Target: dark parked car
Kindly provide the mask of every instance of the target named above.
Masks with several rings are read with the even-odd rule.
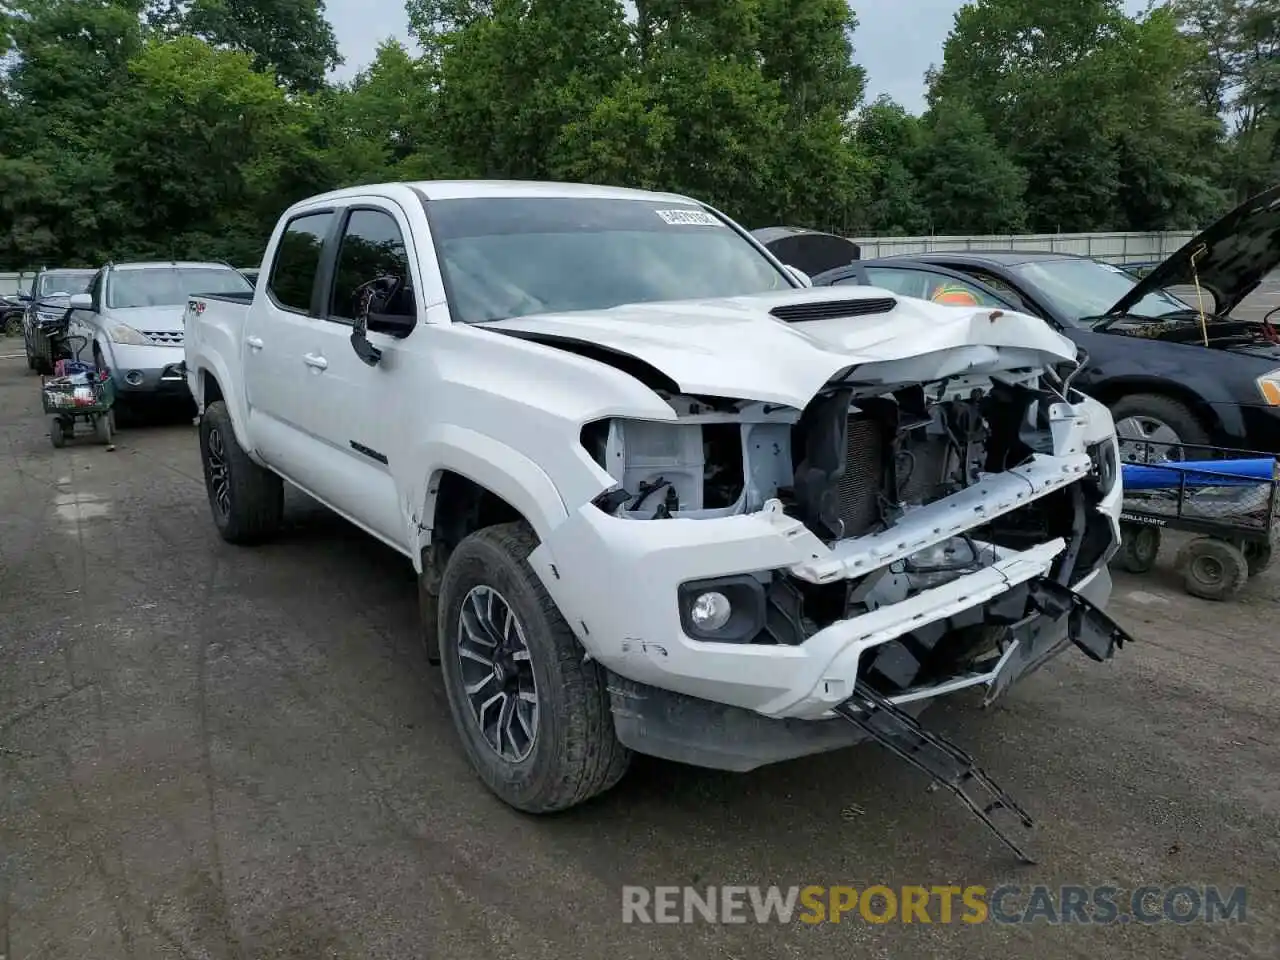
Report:
[[[1280,453],[1280,337],[1268,318],[1280,318],[1280,300],[1255,320],[1233,316],[1235,310],[1280,264],[1280,188],[1278,184],[1223,217],[1140,279],[1118,267],[1091,258],[1055,253],[999,251],[938,252],[858,260],[811,275],[815,285],[858,284],[879,286],[905,296],[955,300],[961,289],[978,305],[1017,310],[1043,318],[1084,350],[1088,358],[1073,383],[1111,408],[1121,438],[1169,443],[1211,444]],[[1142,447],[1121,443],[1125,459],[1139,459]],[[1169,287],[1193,287],[1184,300],[1170,292]],[[1177,457],[1177,448],[1160,447]],[[790,264],[807,272],[805,263]],[[1202,325],[1199,303],[1206,309]]]
[[[48,332],[62,325],[66,319],[70,295],[85,292],[96,271],[83,269],[41,269],[34,280],[26,301],[26,311],[23,321],[24,346],[29,369],[45,374],[53,372],[55,359]]]
[[[19,335],[22,330],[22,318],[26,308],[26,301],[15,294],[0,294],[0,335],[12,336]]]

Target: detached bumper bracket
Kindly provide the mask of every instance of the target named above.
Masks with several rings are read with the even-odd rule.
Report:
[[[1035,824],[1026,812],[978,767],[973,757],[944,738],[923,728],[918,721],[862,682],[858,682],[851,697],[834,708],[835,712],[904,761],[930,776],[932,790],[940,786],[949,790],[1003,842],[1024,864],[1036,864],[993,820],[991,814],[1001,810],[1011,812],[1028,830]],[[992,797],[985,805],[967,791],[976,787]]]
[[[1133,638],[1103,611],[1087,599],[1069,588],[1042,576],[1029,581],[1029,599],[1035,608],[1055,619],[1068,616],[1068,636],[1073,644],[1092,660],[1102,662],[1111,658],[1116,651]]]

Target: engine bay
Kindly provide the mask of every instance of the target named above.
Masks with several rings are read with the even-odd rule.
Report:
[[[986,474],[1008,470],[1037,452],[1053,452],[1046,407],[1062,396],[1027,385],[1028,380],[969,377],[890,390],[839,384],[819,394],[802,411],[757,402],[663,395],[679,416],[677,423],[616,419],[592,422],[582,429],[582,445],[618,484],[598,505],[619,516],[639,520],[722,517],[758,511],[774,498],[827,543],[890,528],[908,510],[926,505],[978,482]]]
[[[773,499],[828,546],[892,530],[905,517],[1042,455],[1069,452],[1056,449],[1051,411],[1068,393],[1030,375],[1020,378],[970,377],[888,390],[839,384],[822,391],[802,411],[763,404],[671,395],[666,398],[680,416],[676,423],[612,419],[587,425],[581,442],[619,484],[595,503],[618,517],[642,521],[732,516],[757,511]],[[976,517],[973,527],[856,577],[815,583],[780,570],[760,576],[766,599],[766,621],[753,643],[797,645],[830,624],[900,602],[991,565],[1013,553],[1062,538],[1068,545],[1055,564],[1054,577],[1068,587],[1115,548],[1106,518],[1087,508],[1106,492],[1101,450],[1094,450],[1096,473],[990,520]],[[999,644],[999,624],[1024,616],[1025,595],[1006,611],[979,606],[885,643],[866,659],[865,679],[883,693],[901,692],[915,684],[959,674]]]

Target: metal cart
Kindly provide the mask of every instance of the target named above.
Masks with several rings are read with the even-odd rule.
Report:
[[[55,336],[55,376],[41,376],[41,393],[43,408],[49,419],[49,435],[54,448],[62,448],[76,436],[76,423],[88,424],[97,442],[110,445],[115,432],[115,417],[114,412],[115,388],[109,372],[79,358],[88,338],[61,332]],[[68,349],[73,341],[83,341],[73,352]]]
[[[1142,574],[1153,568],[1164,530],[1185,531],[1195,535],[1178,553],[1176,566],[1187,592],[1203,599],[1226,600],[1237,594],[1250,577],[1261,572],[1270,564],[1277,533],[1277,502],[1280,497],[1280,460],[1269,453],[1198,445],[1124,441],[1131,449],[1122,468],[1132,475],[1156,479],[1144,489],[1131,489],[1127,475],[1121,518],[1122,543],[1114,561],[1123,569]]]

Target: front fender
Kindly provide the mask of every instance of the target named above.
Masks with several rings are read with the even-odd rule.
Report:
[[[551,479],[534,461],[494,438],[460,426],[440,423],[432,429],[427,439],[403,463],[404,475],[396,477],[409,530],[408,542],[419,544],[413,558],[416,570],[421,573],[421,552],[430,542],[440,476],[448,470],[467,478],[504,500],[524,516],[540,540],[545,542],[550,533],[568,518],[567,508]]]

